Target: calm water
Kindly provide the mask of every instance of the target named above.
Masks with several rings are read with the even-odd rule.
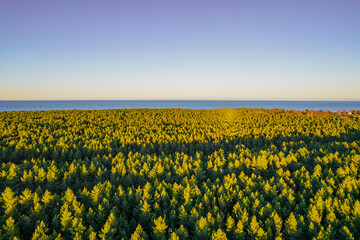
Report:
[[[275,108],[303,110],[307,109],[320,110],[326,110],[328,109],[332,111],[345,110],[360,110],[360,101],[249,101],[245,100],[233,101],[222,101],[178,100],[94,100],[74,101],[70,100],[68,101],[0,101],[0,111],[45,110],[69,110],[76,109],[83,110],[106,109],[135,108],[176,108],[199,109],[233,108],[262,108],[271,109]]]

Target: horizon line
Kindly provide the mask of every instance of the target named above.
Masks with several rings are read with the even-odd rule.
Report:
[[[359,99],[349,98],[350,99],[345,98],[342,98],[338,99],[0,99],[0,101],[317,101],[321,102],[340,101],[360,101],[360,97]]]

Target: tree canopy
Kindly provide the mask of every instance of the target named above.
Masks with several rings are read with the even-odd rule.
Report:
[[[0,112],[0,239],[269,239],[360,239],[360,217],[360,119],[333,115],[293,114],[281,109],[268,110],[234,109],[200,110],[172,109],[121,109],[117,110],[95,110]]]

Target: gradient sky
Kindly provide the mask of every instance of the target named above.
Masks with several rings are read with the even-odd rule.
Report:
[[[105,1],[58,1],[52,0],[32,1],[0,0],[0,99],[234,99],[307,100],[360,100],[360,1],[356,0],[268,1],[213,1],[181,0],[151,1],[123,0]]]

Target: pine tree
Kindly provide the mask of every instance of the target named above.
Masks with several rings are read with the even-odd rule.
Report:
[[[245,238],[244,225],[242,221],[240,220],[239,220],[236,226],[236,228],[234,232],[234,235],[235,239],[243,239]]]
[[[228,233],[229,232],[232,231],[235,225],[235,223],[234,219],[230,216],[228,216],[226,224],[227,228]]]
[[[321,227],[321,228],[317,235],[314,239],[319,240],[329,240],[331,239],[330,234],[330,232],[326,231],[325,231],[324,227]]]
[[[55,239],[56,240],[64,240],[64,238],[60,235],[62,234],[58,233]]]
[[[210,211],[209,213],[208,211],[207,216],[206,218],[209,225],[209,227],[210,227],[214,226],[215,222],[215,220]]]
[[[326,216],[325,218],[327,223],[332,224],[337,219],[335,214],[331,209],[326,215]]]
[[[249,215],[246,209],[243,209],[241,212],[241,217],[240,215],[241,220],[244,224],[248,223],[249,217]]]
[[[188,231],[182,224],[176,231],[176,232],[180,239],[188,239],[189,235]]]
[[[7,239],[12,239],[19,236],[19,229],[13,218],[14,217],[10,217],[6,219],[6,222],[4,226],[3,224],[3,228],[5,232],[4,235],[6,238]],[[0,232],[0,238],[1,236],[1,230]]]
[[[45,171],[41,166],[38,171],[37,176],[35,176],[35,181],[42,182],[44,182],[46,179],[46,173]]]
[[[9,171],[7,175],[7,179],[10,180],[14,179],[17,175],[18,170],[19,172],[19,168],[16,164],[12,163],[11,162],[9,169]]]
[[[275,226],[276,232],[278,235],[281,231],[283,222],[282,220],[275,210],[274,211],[271,215],[272,218]]]
[[[103,189],[103,187],[101,183],[100,183],[95,186],[94,187],[90,194],[91,194],[91,197],[94,203],[97,203],[99,198],[102,193]]]
[[[21,179],[22,182],[32,183],[31,182],[33,179],[33,174],[31,170],[28,171],[28,172],[25,170],[24,170],[22,175],[20,179]]]
[[[52,200],[53,200],[55,196],[53,196],[47,189],[42,197],[41,201],[45,204],[46,207]]]
[[[187,206],[191,204],[192,200],[191,195],[192,197],[191,192],[191,188],[190,184],[186,184],[188,185],[184,188],[184,191],[183,196],[185,201],[184,205]]]
[[[115,216],[113,212],[111,212],[104,226],[101,230],[101,233],[98,235],[103,239],[107,239],[111,238],[115,236],[117,230],[116,226],[117,222]]]
[[[170,240],[180,240],[180,239],[175,232],[172,232],[170,236]]]
[[[187,219],[189,219],[188,214],[183,204],[182,206],[181,204],[180,209],[180,215],[179,213],[180,224],[184,225],[188,224],[189,220]]]
[[[205,219],[207,218],[202,217],[197,221],[196,226],[196,231],[198,235],[202,238],[206,238],[206,237],[208,234],[209,229],[207,220]]]
[[[49,182],[52,182],[58,179],[59,171],[54,163],[54,161],[52,161],[51,165],[48,169],[46,177]]]
[[[82,218],[74,217],[72,221],[72,225],[71,230],[72,234],[75,235],[77,234],[79,238],[80,237],[81,237],[86,229],[87,228],[83,225],[82,220]]]
[[[72,214],[69,210],[69,208],[68,204],[65,203],[61,208],[60,211],[60,215],[61,225],[65,228],[66,228],[71,225],[71,222],[73,218]]]
[[[33,195],[31,191],[27,188],[22,192],[22,196],[21,194],[19,202],[21,205],[27,205],[31,204]]]
[[[77,232],[76,234],[75,232],[75,235],[73,239],[74,240],[82,240],[81,234]]]
[[[90,226],[87,232],[88,232],[89,240],[96,240],[97,239],[97,235],[95,231],[94,233],[94,230],[92,226]]]
[[[40,198],[37,192],[35,192],[33,196],[33,200],[34,210],[32,210],[36,213],[40,214],[40,213],[42,209],[41,202],[40,203]]]
[[[44,222],[42,221],[41,221],[36,228],[32,236],[32,240],[46,240],[51,238],[45,233],[48,232],[48,228],[46,227]]]
[[[18,203],[18,198],[12,190],[11,188],[7,187],[6,187],[4,191],[1,195],[1,201],[3,202],[5,211],[5,214],[10,214],[16,209],[17,201]]]
[[[285,233],[290,236],[296,236],[297,234],[298,229],[297,225],[297,221],[293,213],[294,212],[291,212],[288,218],[285,223]]]
[[[340,230],[340,234],[339,239],[355,240],[354,239],[353,234],[351,232],[348,228],[347,226],[343,226]]]
[[[141,212],[145,215],[147,215],[149,212],[150,214],[151,208],[147,201],[146,200],[144,201],[141,200],[142,204],[141,208]]]
[[[308,211],[308,216],[311,221],[315,223],[320,224],[322,218],[319,213],[317,209],[313,204],[310,208],[309,213]]]
[[[76,197],[72,190],[69,188],[68,188],[65,193],[64,197],[62,198],[63,200],[64,201],[70,205],[71,204],[76,200]]]
[[[360,201],[358,200],[356,200],[353,206],[353,211],[352,211],[355,218],[360,218]]]
[[[84,214],[84,208],[83,204],[82,204],[75,199],[72,203],[72,209],[74,213],[75,216],[78,217],[82,217]]]
[[[96,170],[96,168],[93,161],[92,160],[90,166],[89,171],[90,173],[94,173]]]
[[[218,229],[215,233],[215,230],[212,234],[211,239],[214,240],[227,240],[227,236],[226,235],[222,230],[223,229],[218,228]]]
[[[166,229],[168,228],[166,224],[165,219],[161,216],[154,220],[155,227],[154,225],[153,229],[154,235],[156,239],[165,239],[166,237]]]
[[[135,231],[131,236],[131,240],[144,240],[148,239],[148,237],[146,233],[142,228],[140,224],[139,223]]]
[[[262,238],[265,234],[264,230],[260,227],[258,222],[257,221],[255,214],[252,218],[250,225],[250,235],[255,238]]]

